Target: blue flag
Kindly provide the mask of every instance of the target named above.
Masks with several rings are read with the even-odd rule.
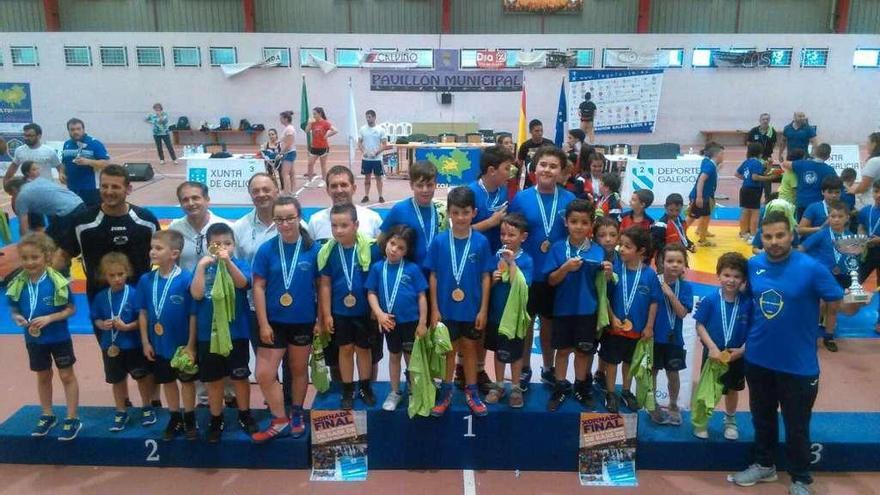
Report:
[[[565,140],[567,116],[567,105],[565,93],[564,77],[560,87],[559,101],[556,122],[555,144],[558,148],[562,146]]]

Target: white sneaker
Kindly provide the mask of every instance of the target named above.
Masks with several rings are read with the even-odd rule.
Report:
[[[700,439],[704,440],[709,438],[708,430],[704,429],[694,428],[693,433],[694,436]]]
[[[386,411],[395,411],[400,402],[402,397],[398,392],[390,391],[383,403],[382,409]]]
[[[165,164],[165,160],[160,160],[160,165],[164,165]]]
[[[775,466],[765,467],[758,464],[753,464],[745,470],[727,476],[727,481],[743,487],[749,487],[761,482],[773,482],[778,480]]]
[[[724,421],[724,438],[733,441],[738,440],[739,437],[738,432],[738,428],[735,416],[725,414]]]

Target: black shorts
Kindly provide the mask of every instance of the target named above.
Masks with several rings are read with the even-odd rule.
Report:
[[[573,349],[579,352],[592,355],[596,353],[597,347],[596,339],[597,315],[587,315],[559,316],[555,318],[552,330],[551,340],[553,349]]]
[[[128,374],[135,380],[141,379],[152,373],[150,363],[145,357],[141,348],[135,348],[133,349],[121,349],[119,354],[114,357],[108,356],[106,349],[102,350],[105,378],[106,383],[111,384],[119,383],[125,380]]]
[[[463,336],[468,339],[478,341],[483,339],[483,331],[475,329],[474,322],[444,321],[443,323],[447,326],[450,336],[450,340],[454,342]]]
[[[868,247],[863,263],[860,264],[859,269],[859,279],[860,283],[865,281],[875,270],[880,269],[880,246]]]
[[[415,338],[415,334],[418,323],[417,321],[403,323],[397,323],[393,331],[385,333],[385,338],[389,351],[394,354],[398,354],[402,352],[409,354],[412,352]]]
[[[71,339],[65,341],[48,344],[28,343],[26,345],[29,358],[30,369],[35,372],[50,370],[53,359],[57,369],[64,369],[73,366],[76,360]]]
[[[309,147],[308,151],[310,155],[317,156],[319,157],[325,155],[329,152],[329,148],[321,148]]]
[[[375,160],[361,160],[361,174],[366,176],[369,175],[374,175],[377,177],[381,177],[384,173],[383,168],[383,164],[382,160],[379,159]]]
[[[723,394],[726,394],[730,391],[741,391],[745,389],[745,361],[742,357],[729,363],[727,372],[720,376],[720,382],[723,387]],[[704,349],[702,360],[704,366],[708,358],[708,351]]]
[[[380,332],[378,322],[372,317],[368,317],[367,322],[368,325],[376,337],[371,343],[372,362],[374,365],[379,363],[384,356],[384,342]]]
[[[199,379],[203,382],[213,382],[228,377],[233,380],[246,380],[250,377],[249,360],[249,341],[245,339],[237,339],[232,341],[233,348],[227,357],[210,352],[210,342],[198,342],[198,351]]]
[[[527,306],[528,313],[533,316],[541,316],[549,319],[553,319],[553,310],[555,295],[555,287],[551,286],[545,282],[535,282],[530,286],[529,293],[529,298]]]
[[[615,365],[622,363],[630,363],[632,359],[633,355],[638,339],[631,339],[606,332],[603,335],[599,352],[599,356],[604,362]]]
[[[741,187],[739,194],[739,205],[741,208],[752,209],[760,209],[761,203],[761,197],[763,192],[763,188],[753,188]]]
[[[187,374],[181,373],[176,369],[171,367],[170,360],[159,356],[156,356],[153,366],[153,371],[155,383],[162,384],[171,383],[175,381],[179,381],[182,383],[187,383],[194,382],[198,377],[198,373],[194,374]]]
[[[653,370],[680,371],[687,368],[687,358],[685,349],[674,344],[664,343],[655,343],[653,347]]]
[[[341,316],[333,315],[334,327],[334,332],[333,336],[337,346],[342,346],[352,344],[361,349],[372,349],[380,337],[378,333],[378,327],[374,325],[370,325],[370,319],[368,315],[357,317]]]
[[[691,202],[689,206],[689,211],[687,215],[693,218],[699,218],[707,216],[711,216],[712,210],[712,202],[709,198],[704,198],[703,207],[697,207],[695,202]]]
[[[269,325],[273,329],[274,339],[273,344],[267,344],[260,340],[259,347],[278,349],[286,349],[288,345],[299,346],[309,346],[312,342],[314,330],[314,323],[282,323],[269,321]]]
[[[518,338],[511,339],[503,335],[499,334],[499,323],[487,323],[487,325],[484,343],[485,348],[494,352],[496,359],[500,362],[507,364],[515,362],[523,357],[524,349],[524,339]]]

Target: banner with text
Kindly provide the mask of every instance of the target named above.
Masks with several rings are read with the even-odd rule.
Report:
[[[596,105],[594,125],[596,133],[653,133],[658,111],[663,77],[663,69],[635,69],[633,70],[569,70],[569,116],[568,120],[570,128],[578,128],[580,123],[579,106],[585,99],[585,93],[591,93],[591,101]]]
[[[861,181],[861,167],[859,145],[831,145],[831,155],[826,163],[834,168],[839,176],[845,168],[852,168],[856,170],[857,176],[856,181]],[[810,151],[812,154],[812,146],[810,146]]]
[[[19,134],[23,132],[23,126],[28,123],[33,122],[32,106],[30,84],[28,83],[10,83],[2,82],[0,85],[0,133]]]
[[[638,414],[590,413],[580,414],[579,431],[578,473],[581,486],[638,486],[635,461],[636,455]]]
[[[418,63],[418,53],[410,50],[403,50],[399,51],[369,51],[364,53],[361,66],[367,68],[410,68],[417,67]]]
[[[654,204],[661,204],[669,194],[676,193],[681,194],[686,204],[688,203],[688,196],[696,181],[699,174],[702,159],[683,159],[647,160],[630,159],[627,162],[626,171],[622,188],[622,197],[628,201],[634,191],[645,189],[652,190],[656,199]]]
[[[391,70],[370,70],[371,91],[468,92],[506,92],[521,91],[523,84],[523,70],[460,70],[460,51],[453,49],[434,49],[434,70],[413,70],[409,69]]]
[[[310,414],[311,425],[312,465],[311,481],[362,481],[367,479],[368,470],[367,459],[368,444],[367,429],[367,411],[341,410],[312,410]]]
[[[250,178],[256,173],[265,170],[265,165],[263,159],[238,159],[234,158],[222,159],[199,158],[195,159],[185,158],[187,166],[187,180],[207,184],[213,204],[246,205],[252,204],[247,185]]]

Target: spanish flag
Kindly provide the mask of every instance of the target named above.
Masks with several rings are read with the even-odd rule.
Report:
[[[526,88],[523,80],[523,88],[521,94],[521,104],[519,112],[519,117],[516,142],[517,147],[520,147],[528,139],[528,135],[526,115]]]

